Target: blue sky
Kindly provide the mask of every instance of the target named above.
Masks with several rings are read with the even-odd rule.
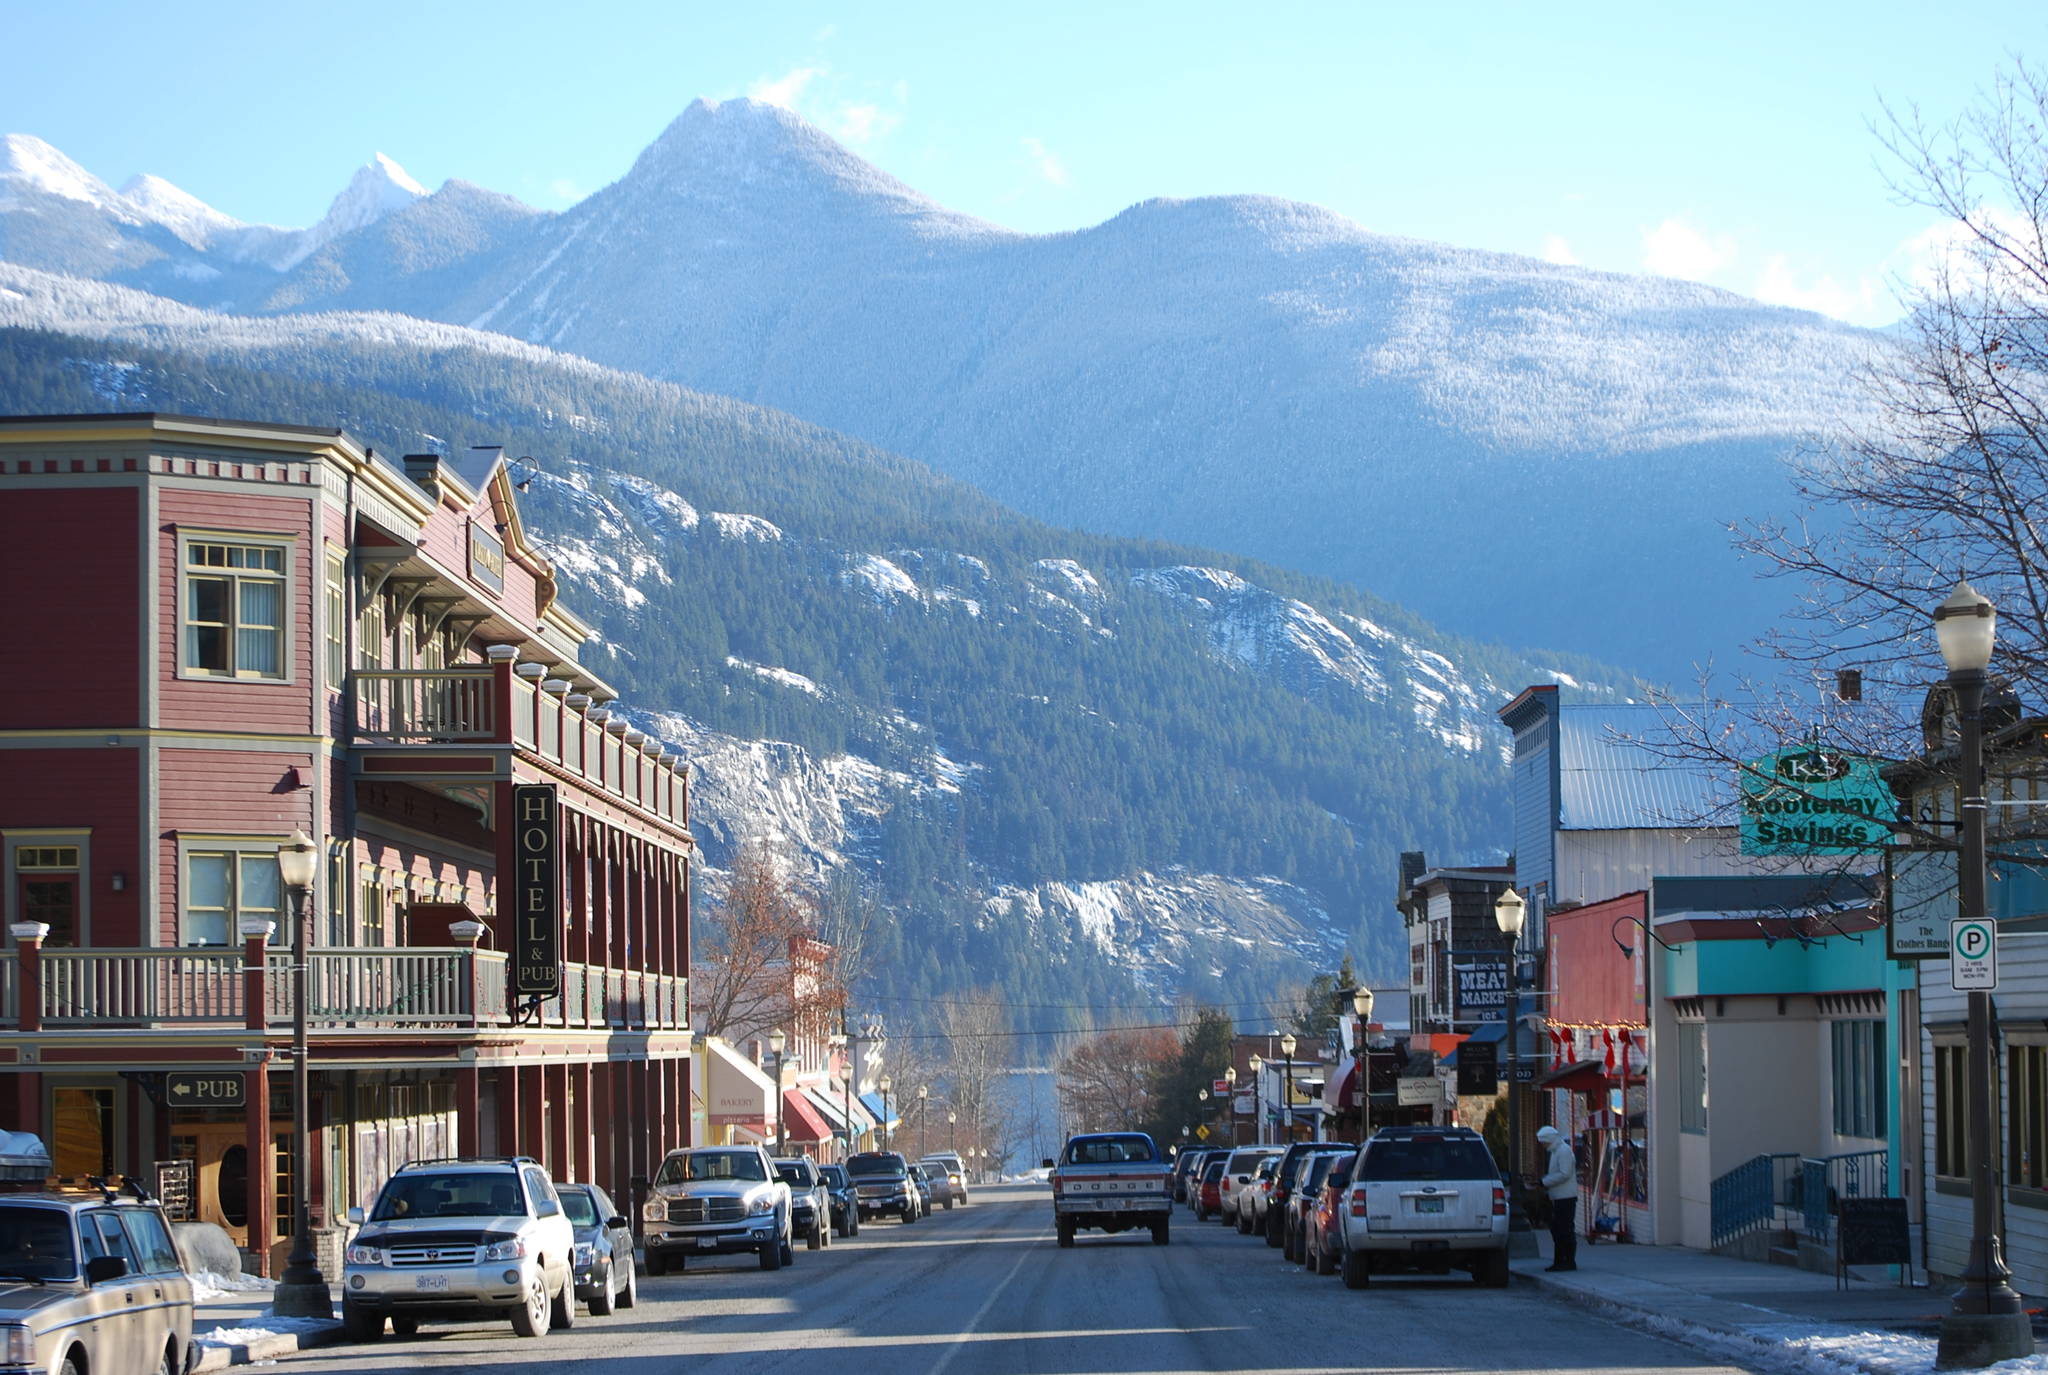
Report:
[[[2048,64],[2048,4],[1794,0],[1770,4],[1392,4],[1033,3],[1029,5],[566,3],[362,0],[346,6],[111,0],[0,0],[0,35],[14,54],[0,89],[0,130],[41,136],[110,183],[153,171],[239,219],[297,225],[315,221],[355,168],[382,150],[430,187],[457,176],[557,209],[613,180],[692,98],[756,94],[788,105],[939,203],[1021,229],[1046,232],[1098,222],[1147,197],[1256,192],[1320,203],[1376,231],[1697,280],[1871,324],[1895,317],[1889,281],[1930,218],[1891,203],[1870,129],[1882,98],[1950,118],[2015,54]]]

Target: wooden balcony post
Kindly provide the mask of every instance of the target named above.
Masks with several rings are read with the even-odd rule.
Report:
[[[22,1032],[41,1031],[42,1001],[39,970],[42,943],[51,929],[48,924],[37,922],[19,922],[8,927],[16,943],[18,986],[18,1029]]]
[[[245,1030],[264,1031],[268,1023],[267,988],[267,946],[275,931],[275,922],[257,918],[242,918],[238,926],[244,941],[243,989]]]
[[[518,648],[512,645],[498,644],[487,647],[486,654],[494,673],[491,689],[494,710],[494,729],[493,738],[495,743],[512,743],[515,733],[512,712],[514,697],[512,686],[514,675],[514,664],[518,656]]]
[[[481,1009],[483,997],[477,950],[485,925],[477,920],[451,922],[448,928],[450,937],[464,952],[462,963],[465,975],[467,1023],[471,1028],[482,1023]]]

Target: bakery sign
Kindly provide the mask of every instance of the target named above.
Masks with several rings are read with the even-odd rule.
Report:
[[[546,997],[561,993],[562,929],[560,834],[556,787],[551,784],[523,784],[513,786],[514,872],[511,885],[513,907],[512,990],[515,996]]]

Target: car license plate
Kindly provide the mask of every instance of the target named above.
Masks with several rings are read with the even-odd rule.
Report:
[[[1444,1199],[1440,1197],[1424,1197],[1416,1200],[1416,1213],[1425,1213],[1440,1214],[1444,1212]]]
[[[1427,1239],[1415,1239],[1411,1241],[1411,1250],[1419,1251],[1448,1249],[1448,1242],[1442,1238],[1431,1238]]]
[[[448,1287],[448,1277],[444,1275],[415,1275],[415,1286],[416,1292],[437,1292],[446,1291]]]
[[[717,1245],[716,1240],[712,1238],[699,1238],[696,1242],[697,1247],[701,1249],[712,1249]]]

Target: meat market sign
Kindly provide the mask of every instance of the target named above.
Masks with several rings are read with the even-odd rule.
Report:
[[[1897,800],[1879,775],[1884,760],[1811,746],[1777,752],[1748,762],[1741,775],[1741,850],[1744,855],[1848,854],[1880,851],[1891,833],[1884,820],[1896,814]]]
[[[561,992],[562,935],[560,837],[556,787],[550,784],[513,786],[513,835],[514,869],[511,886],[513,923],[511,989],[514,996],[541,997],[554,996]]]

